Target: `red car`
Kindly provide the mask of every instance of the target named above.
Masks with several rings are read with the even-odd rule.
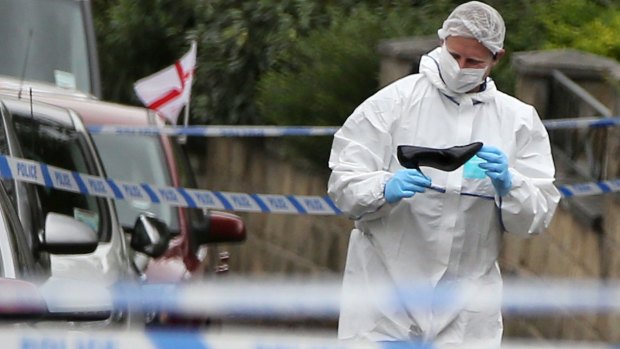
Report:
[[[209,267],[219,272],[227,271],[228,254],[222,251],[217,256],[209,256],[208,251],[201,247],[211,243],[238,242],[245,240],[246,234],[244,222],[238,216],[224,212],[185,208],[180,208],[141,202],[117,201],[119,218],[125,228],[130,230],[138,214],[148,210],[167,223],[169,229],[176,237],[171,240],[170,246],[164,257],[151,261],[144,273],[151,282],[167,281],[177,281],[203,273],[202,267]],[[132,136],[96,134],[93,137],[108,176],[122,181],[147,183],[157,186],[169,186],[191,188],[197,187],[188,159],[177,141],[167,136]],[[132,107],[92,100],[73,98],[55,97],[49,102],[75,110],[82,118],[86,125],[108,125],[161,126],[166,124],[161,116],[144,108]],[[210,266],[203,261],[205,257],[218,264]]]

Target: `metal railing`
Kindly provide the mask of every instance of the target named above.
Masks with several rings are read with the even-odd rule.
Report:
[[[607,171],[609,160],[609,151],[607,147],[608,129],[601,128],[597,129],[576,129],[551,132],[550,136],[554,151],[568,168],[567,176],[576,177],[580,180],[602,180],[608,177]],[[584,116],[590,116],[594,113],[602,118],[609,118],[613,116],[613,112],[585,89],[559,70],[552,70],[552,76],[554,84],[551,95],[551,101],[555,112],[561,115]]]

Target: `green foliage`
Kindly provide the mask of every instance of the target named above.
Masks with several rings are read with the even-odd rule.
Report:
[[[534,50],[540,49],[544,45],[546,38],[546,34],[540,18],[545,16],[540,14],[538,6],[541,2],[538,0],[528,0],[510,1],[495,0],[487,2],[500,12],[504,20],[506,27],[506,34],[504,42],[505,55],[500,61],[498,65],[493,69],[492,76],[498,88],[502,91],[510,94],[514,93],[515,75],[511,65],[512,55],[514,52]]]
[[[202,2],[196,9],[198,21],[194,32],[199,41],[197,77],[194,87],[194,120],[202,123],[209,122],[216,123],[239,124],[258,123],[257,109],[254,102],[255,87],[264,72],[274,67],[276,55],[315,27],[319,27],[327,23],[322,2],[295,0],[269,0],[247,1],[213,0],[206,2]]]
[[[316,30],[306,37],[300,39],[287,50],[281,52],[278,58],[279,69],[268,71],[259,83],[257,100],[260,107],[260,113],[267,123],[282,125],[341,125],[354,108],[378,89],[379,57],[377,53],[377,45],[381,40],[391,37],[400,37],[437,28],[437,21],[427,20],[422,22],[423,12],[407,7],[373,7],[360,5],[346,14],[339,8],[333,8],[328,12],[333,20],[330,26]],[[288,148],[294,155],[302,154],[321,167],[326,164],[331,144],[331,138],[291,139]]]
[[[597,54],[620,59],[620,13],[617,7],[584,0],[558,0],[540,5],[540,13],[545,14],[541,19],[548,34],[548,43],[544,46],[548,48],[560,48],[569,47]]]
[[[414,11],[410,1],[401,0],[367,1],[342,0],[338,1],[279,0],[232,1],[226,0],[201,1],[196,7],[197,25],[193,33],[199,40],[197,79],[195,83],[192,105],[194,123],[259,124],[264,121],[256,104],[257,86],[265,73],[272,71],[282,71],[291,66],[299,66],[298,57],[289,49],[315,31],[322,31],[334,22],[343,21],[365,3],[373,4],[378,16],[384,9],[391,9],[395,15],[398,9],[407,9],[405,13]],[[405,29],[427,22],[426,18],[418,18],[418,22],[405,23],[406,17],[392,16],[392,27],[401,27],[400,35],[410,35]],[[417,1],[420,8],[452,8],[455,1],[440,0],[438,1]],[[380,29],[373,33],[381,33]]]
[[[104,96],[108,100],[139,104],[134,95],[132,86],[134,82],[171,64],[188,50],[188,38],[196,38],[198,42],[198,64],[192,92],[192,123],[307,125],[340,125],[359,103],[376,91],[380,57],[376,50],[378,42],[385,39],[436,33],[443,20],[461,0],[392,0],[370,1],[338,0],[256,0],[252,1],[210,0],[96,0],[93,4],[99,40]],[[493,75],[499,88],[508,93],[513,92],[514,74],[510,62],[512,52],[545,48],[572,47],[620,59],[620,15],[617,9],[602,0],[557,0],[549,1],[525,0],[487,0],[503,15],[507,28],[505,46],[507,55],[494,70]],[[305,152],[319,164],[324,167],[330,140],[326,139],[291,139],[297,151]]]
[[[139,104],[133,90],[133,83],[138,80],[170,65],[189,49],[187,31],[194,26],[193,10],[194,0],[93,0],[93,9],[98,40],[98,48],[101,66],[104,99],[125,103]]]

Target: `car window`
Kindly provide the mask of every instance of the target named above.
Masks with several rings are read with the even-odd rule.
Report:
[[[77,131],[54,123],[18,114],[14,114],[13,123],[25,158],[40,162],[64,169],[92,175],[98,175],[95,169],[94,160],[88,148],[84,135]],[[107,209],[102,199],[91,196],[40,186],[36,186],[40,198],[44,218],[50,211],[70,216],[88,225],[99,234],[100,241],[109,241],[110,235],[106,227],[110,224],[107,220]]]
[[[14,210],[5,191],[5,189],[0,183],[0,256],[1,276],[14,278],[35,277],[35,263],[31,251],[25,238],[25,234],[19,222],[17,215]]]
[[[0,214],[0,276],[13,278],[17,277],[15,262],[13,258],[13,249],[14,249],[12,241],[10,239],[4,224],[5,220],[2,214]]]
[[[10,155],[9,145],[5,127],[4,123],[5,118],[4,117],[8,112],[3,104],[0,107],[0,111],[3,117],[0,120],[0,154],[5,155]],[[7,191],[12,192],[14,189],[14,185],[13,180],[4,178],[1,179],[7,189]],[[14,195],[11,195],[12,200]],[[13,202],[14,206],[17,203]]]
[[[96,134],[93,138],[108,176],[113,179],[136,183],[145,183],[157,186],[171,186],[172,182],[161,141],[157,136],[120,136],[104,134]],[[166,223],[171,231],[179,231],[178,209],[172,206],[163,205],[134,200],[130,201],[123,200],[116,203],[119,219],[124,228],[132,228],[139,214],[146,211],[154,214]]]
[[[36,255],[39,262],[44,262],[48,260],[47,254],[39,249],[38,234],[43,231],[44,221],[41,215],[39,201],[36,192],[36,186],[32,184],[8,178],[2,178],[1,182],[4,186],[14,208],[20,215],[25,232],[27,241],[32,251],[32,253]],[[7,129],[6,120],[11,120],[10,114],[2,103],[1,111],[3,115],[0,121],[0,154],[11,156],[23,156],[19,153],[13,154],[9,146],[9,138],[16,140],[15,135],[10,138]]]
[[[1,0],[0,5],[0,39],[2,43],[3,51],[12,53],[0,55],[0,74],[21,78],[31,81],[48,82],[60,87],[90,92],[89,59],[85,26],[82,9],[79,1],[45,0]]]
[[[176,160],[181,186],[187,188],[198,188],[197,182],[186,151],[176,139],[173,139],[172,143],[172,147]],[[208,224],[206,217],[202,209],[190,208],[186,210],[189,221],[189,226],[193,229],[200,229]]]

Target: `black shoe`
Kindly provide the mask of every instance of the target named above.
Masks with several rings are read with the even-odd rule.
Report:
[[[475,142],[467,145],[459,146],[455,146],[450,148],[440,149],[406,145],[399,145],[397,148],[397,156],[400,164],[406,168],[420,170],[419,166],[426,166],[445,171],[452,171],[458,168],[464,164],[482,148],[483,143],[479,142]]]

